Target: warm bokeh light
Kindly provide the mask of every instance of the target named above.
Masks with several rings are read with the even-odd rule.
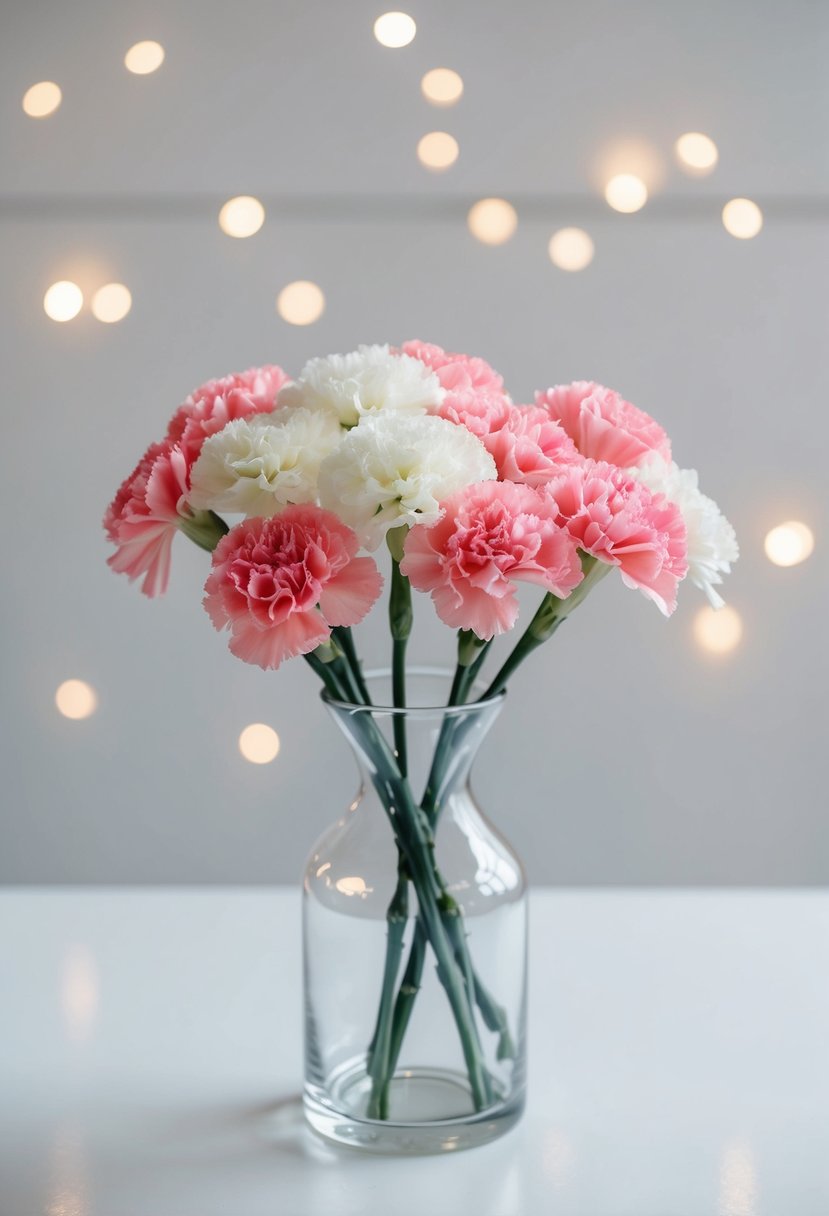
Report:
[[[554,265],[566,271],[575,272],[583,269],[590,264],[594,255],[594,244],[589,234],[581,228],[569,227],[556,231],[551,238],[548,247],[549,256]]]
[[[153,73],[162,65],[165,57],[164,48],[156,41],[149,40],[139,42],[130,47],[124,58],[124,64],[131,73],[142,75]]]
[[[740,239],[751,239],[759,233],[763,225],[763,217],[759,206],[751,200],[746,198],[736,198],[729,201],[723,209],[722,218],[725,229],[734,237]]]
[[[782,567],[790,567],[805,561],[814,551],[814,536],[810,528],[803,522],[794,520],[780,524],[769,531],[765,537],[764,546],[766,555],[773,564]]]
[[[415,37],[417,28],[414,20],[406,12],[392,11],[384,14],[377,18],[374,24],[374,36],[381,45],[393,49],[398,49],[409,45]]]
[[[710,137],[700,132],[689,132],[680,136],[675,143],[675,150],[677,158],[684,169],[689,170],[695,175],[700,176],[710,173],[716,165],[718,160],[718,150],[716,145]]]
[[[707,605],[698,611],[693,621],[693,632],[698,645],[711,653],[724,654],[733,650],[740,642],[743,630],[741,617],[736,610],[727,605],[719,609],[714,609]]]
[[[61,683],[55,692],[55,704],[62,715],[73,720],[82,720],[92,715],[97,707],[97,695],[94,689],[83,680],[72,678]]]
[[[616,176],[634,176],[644,183],[649,197],[653,196],[664,186],[666,177],[666,164],[662,149],[641,136],[628,136],[611,140],[598,146],[590,159],[588,168],[590,182],[603,196],[607,185]]]
[[[123,319],[131,310],[132,298],[129,290],[123,283],[108,283],[97,290],[92,298],[91,305],[92,312],[96,319],[105,323],[115,323]]]
[[[261,229],[265,218],[265,211],[261,202],[253,196],[236,196],[227,201],[222,207],[219,214],[219,224],[221,228],[227,235],[237,238],[246,238],[252,236]]]
[[[459,156],[459,145],[453,136],[445,132],[435,131],[424,135],[420,140],[417,147],[418,158],[423,165],[433,171],[444,171],[453,165]]]
[[[56,83],[51,81],[42,81],[31,86],[24,95],[22,101],[22,108],[27,115],[34,118],[42,118],[54,113],[61,103],[62,97],[62,91]]]
[[[605,199],[612,208],[623,213],[632,213],[641,209],[647,201],[648,195],[648,189],[644,182],[634,174],[622,173],[611,178],[607,183],[605,189]]]
[[[434,68],[423,75],[421,82],[421,89],[424,96],[429,102],[437,106],[446,107],[455,104],[462,96],[464,87],[462,77],[452,69],[442,68]]]
[[[56,282],[49,287],[44,295],[43,304],[44,310],[49,318],[58,322],[66,322],[77,316],[83,305],[83,294],[79,286],[73,282],[64,280]]]
[[[279,293],[276,303],[277,312],[288,323],[300,326],[312,324],[320,318],[325,308],[325,296],[320,287],[311,281],[299,280],[288,284]]]
[[[515,209],[508,201],[500,198],[486,198],[478,201],[470,209],[467,219],[469,230],[481,242],[493,246],[503,244],[511,238],[516,230],[518,221]]]
[[[239,750],[244,758],[253,764],[266,764],[272,762],[278,754],[280,749],[280,740],[276,730],[263,723],[253,723],[244,728],[239,737],[238,744]]]

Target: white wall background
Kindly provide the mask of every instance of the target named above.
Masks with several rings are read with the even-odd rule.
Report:
[[[344,742],[327,721],[304,663],[268,675],[234,660],[198,605],[207,557],[179,539],[169,597],[152,603],[107,569],[100,517],[116,486],[189,389],[208,377],[269,360],[297,371],[308,355],[415,335],[483,355],[502,371],[517,401],[546,384],[583,376],[608,382],[665,423],[681,464],[694,465],[736,526],[744,552],[727,592],[745,622],[742,645],[721,659],[700,652],[690,630],[700,600],[689,587],[673,621],[610,578],[520,677],[476,775],[488,810],[526,858],[535,882],[809,884],[829,878],[829,838],[825,806],[827,333],[829,9],[814,3],[409,3],[420,33],[406,51],[383,51],[370,35],[377,4],[137,1],[129,6],[12,4],[0,50],[3,403],[2,789],[0,880],[7,882],[266,882],[295,879],[313,839],[351,797],[354,775]],[[652,203],[631,218],[609,212],[596,193],[604,151],[632,137],[647,142],[664,171]],[[112,278],[130,285],[134,308],[120,325],[102,326],[88,312],[62,326],[43,315],[42,292],[59,278],[74,278],[88,293]],[[488,193],[513,199],[521,220],[514,240],[497,250],[479,245],[464,227],[468,204]],[[814,557],[783,571],[762,555],[765,530],[791,516],[807,520],[818,538]],[[293,329],[274,314],[275,293],[296,277],[318,281],[329,305],[317,325]],[[545,256],[551,231],[576,222],[592,231],[597,257],[583,274],[557,272]],[[674,138],[696,128],[716,138],[722,161],[711,178],[690,180],[671,163]],[[234,242],[215,223],[220,202],[239,192],[262,196],[269,219],[255,238]],[[456,133],[462,157],[450,173],[433,178],[415,160],[416,139],[434,127]],[[419,76],[434,65],[460,70],[467,92],[455,110],[432,110],[419,95]],[[737,242],[722,230],[720,208],[734,194],[756,198],[767,220],[757,240]],[[100,710],[83,723],[60,718],[52,703],[56,685],[76,675],[99,690]],[[235,746],[242,726],[264,720],[279,730],[283,751],[271,766],[247,765]],[[19,109],[23,91],[39,78],[61,82],[65,101],[54,117],[35,123]],[[158,38],[168,57],[155,76],[131,77],[121,65],[124,50],[139,38]],[[449,661],[452,641],[421,602],[414,656]],[[383,611],[358,633],[369,659],[383,661]]]

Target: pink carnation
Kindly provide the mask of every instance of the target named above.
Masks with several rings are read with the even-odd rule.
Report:
[[[104,517],[104,527],[108,537],[119,548],[107,561],[115,571],[127,574],[131,580],[143,576],[142,591],[150,597],[163,594],[168,587],[173,537],[184,519],[193,518],[193,513],[187,505],[190,471],[207,436],[218,433],[230,420],[273,410],[277,393],[288,378],[281,368],[270,365],[209,382],[194,391],[172,417],[164,442],[151,445],[129,477],[123,482]]]
[[[564,598],[583,578],[576,545],[567,530],[557,525],[558,504],[535,490],[507,482],[484,482],[470,487],[441,504],[445,513],[437,525],[413,527],[406,538],[401,569],[416,589],[430,592],[439,616],[450,627],[472,630],[479,637],[486,640],[513,627],[518,614],[515,580],[532,582]]]
[[[117,551],[108,558],[108,564],[117,572],[126,574],[132,580],[144,575],[141,591],[151,597],[163,594],[168,586],[172,542],[182,517],[190,513],[186,503],[188,464],[180,448],[167,441],[150,447],[132,473],[122,484],[104,516],[104,525],[108,538],[117,545]]]
[[[418,359],[434,371],[445,393],[444,399],[438,411],[441,416],[457,424],[464,425],[476,435],[481,437],[502,425],[508,416],[511,401],[503,388],[503,378],[481,358],[447,352],[438,346],[417,341],[408,341],[401,347],[403,353]]]
[[[213,555],[213,569],[205,585],[204,605],[216,629],[231,628],[230,651],[242,660],[275,670],[284,659],[308,653],[330,637],[331,627],[353,625],[364,617],[380,594],[382,579],[371,557],[356,557],[358,538],[336,516],[315,506],[290,506],[273,519],[253,518],[236,525],[219,543]]]
[[[509,406],[507,417],[500,427],[482,436],[482,441],[495,460],[499,478],[536,487],[544,484],[562,472],[565,467],[582,461],[577,448],[562,427],[551,419],[545,410],[535,407]]]
[[[553,420],[559,421],[582,455],[598,461],[607,461],[622,468],[638,465],[652,452],[658,452],[667,462],[671,460],[670,442],[663,428],[650,416],[622,398],[618,393],[594,382],[575,382],[566,386],[558,386],[536,394],[536,404],[546,409]]]
[[[638,589],[668,616],[675,610],[678,584],[687,572],[687,544],[685,524],[679,508],[610,464],[585,461],[582,466],[574,466],[545,488],[558,507],[560,524],[566,527],[581,549],[603,562],[619,567],[623,581],[629,587]]]
[[[206,438],[222,430],[229,421],[259,413],[267,413],[276,409],[276,398],[279,391],[290,377],[277,365],[267,365],[205,383],[191,394],[173,416],[167,432],[167,439],[180,445],[188,460],[188,468],[194,463]]]

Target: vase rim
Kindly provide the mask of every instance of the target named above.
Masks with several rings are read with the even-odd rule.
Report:
[[[500,705],[505,699],[507,690],[503,689],[485,699],[470,701],[460,705],[452,706],[446,704],[428,705],[408,705],[404,707],[374,703],[368,705],[332,696],[327,688],[323,688],[320,693],[321,698],[327,706],[352,713],[364,713],[388,715],[404,715],[410,718],[421,717],[433,717],[439,714],[445,716],[458,716],[472,712],[481,712],[491,707]],[[417,665],[407,669],[407,676],[441,678],[445,680],[448,688],[451,684],[454,672],[446,667]],[[391,668],[387,667],[370,668],[363,673],[366,681],[390,678]],[[479,688],[483,682],[475,681]]]

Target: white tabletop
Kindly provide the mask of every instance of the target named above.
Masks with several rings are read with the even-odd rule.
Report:
[[[18,890],[0,892],[0,1214],[9,1216],[451,1216],[825,1216],[829,1202],[829,895],[815,892],[535,892],[532,911],[529,1107],[520,1127],[495,1144],[453,1157],[382,1160],[325,1144],[304,1128],[298,1097],[302,1074],[299,894],[289,890],[191,889]]]

